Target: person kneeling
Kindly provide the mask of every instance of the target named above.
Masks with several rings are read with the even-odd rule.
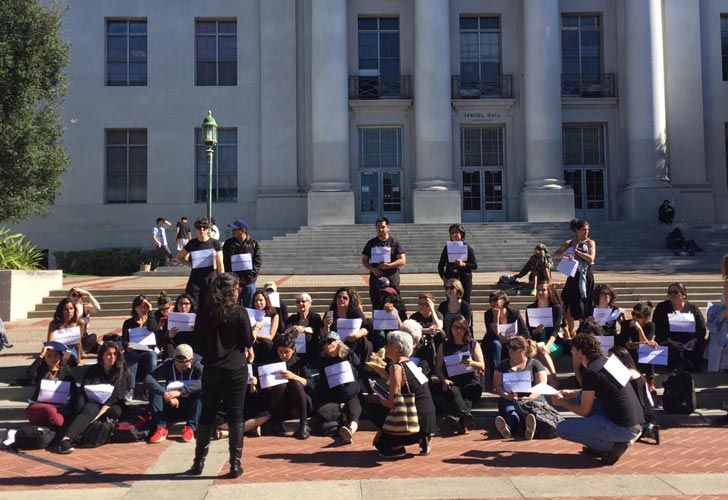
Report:
[[[193,440],[202,408],[201,391],[201,380],[203,368],[201,362],[200,357],[194,354],[192,348],[186,344],[179,344],[174,351],[174,358],[167,360],[156,368],[152,373],[146,376],[145,383],[150,398],[156,429],[148,441],[153,444],[164,441],[168,434],[168,425],[184,418],[185,422],[182,433],[182,442],[189,442]]]
[[[571,340],[571,350],[575,363],[579,370],[582,390],[562,391],[552,397],[552,404],[561,406],[583,417],[564,420],[557,425],[556,431],[559,437],[585,445],[583,452],[601,458],[604,464],[611,465],[615,463],[632,443],[640,436],[644,422],[643,410],[632,386],[626,383],[622,385],[605,366],[608,360],[603,354],[598,339],[590,334],[578,334]]]

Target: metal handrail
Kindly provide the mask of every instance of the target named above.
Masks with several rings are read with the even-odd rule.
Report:
[[[355,100],[382,99],[411,99],[412,95],[411,88],[411,80],[410,76],[389,77],[373,76],[349,76],[349,99]]]
[[[616,97],[616,93],[615,74],[611,73],[603,74],[561,74],[561,97],[603,98],[608,97]]]
[[[453,75],[452,80],[452,99],[477,99],[500,98],[513,98],[512,75],[503,75],[492,77],[482,77],[478,79],[464,79],[459,75]]]

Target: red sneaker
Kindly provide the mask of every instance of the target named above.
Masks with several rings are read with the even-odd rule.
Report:
[[[168,431],[165,427],[157,427],[157,428],[149,440],[149,443],[154,444],[161,442],[167,439]]]
[[[185,442],[189,442],[193,440],[194,438],[194,431],[191,426],[187,425],[186,424],[183,428],[182,433],[182,441]]]

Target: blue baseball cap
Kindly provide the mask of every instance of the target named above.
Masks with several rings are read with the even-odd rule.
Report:
[[[47,341],[43,343],[43,347],[48,347],[57,352],[60,354],[64,354],[68,351],[67,346],[60,342],[52,341]]]
[[[238,219],[229,224],[228,223],[228,227],[232,229],[239,229],[243,230],[247,232],[249,231],[249,226],[247,222],[246,222],[242,219]]]

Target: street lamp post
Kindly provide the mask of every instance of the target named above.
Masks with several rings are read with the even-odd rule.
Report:
[[[217,144],[217,124],[210,111],[208,111],[208,115],[204,119],[202,124],[204,143],[206,146],[206,158],[208,165],[207,208],[207,217],[210,224],[212,224],[212,198],[213,176],[213,157],[214,153],[213,149]]]

